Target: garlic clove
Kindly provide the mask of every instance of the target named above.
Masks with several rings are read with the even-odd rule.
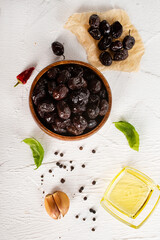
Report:
[[[65,216],[65,215],[68,211],[70,205],[70,201],[68,197],[64,192],[58,191],[54,193],[53,196],[56,204],[59,210],[63,217]]]
[[[54,199],[53,195],[49,194],[47,195],[46,196],[44,201],[46,212],[47,210],[48,215],[54,219],[59,219],[60,215],[60,212],[58,208]]]

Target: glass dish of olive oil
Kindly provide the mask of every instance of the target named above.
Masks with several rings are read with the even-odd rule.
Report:
[[[121,171],[112,181],[108,187],[101,201],[101,205],[111,214],[118,219],[123,222],[134,228],[138,228],[145,222],[152,212],[156,206],[160,198],[160,187],[154,183],[154,181],[144,174],[137,170],[129,167],[124,167]]]

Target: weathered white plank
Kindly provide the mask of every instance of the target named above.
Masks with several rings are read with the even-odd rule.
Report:
[[[123,240],[160,240],[160,205],[143,227],[138,230],[132,229],[116,220],[102,209],[99,203],[105,189],[113,177],[123,166],[128,165],[136,168],[147,174],[160,184],[160,131],[160,70],[159,66],[160,58],[160,25],[159,21],[160,7],[160,1],[146,1],[142,0],[132,1],[125,0],[117,1],[94,0],[87,2],[83,0],[78,1],[68,0],[39,0],[35,1],[27,0],[19,1],[1,0],[0,9],[0,60],[1,64],[0,73],[1,79],[0,83],[1,95],[0,110],[1,114],[0,123],[1,128],[0,133],[1,154],[0,167],[0,223],[1,240],[28,240],[61,239],[65,240],[78,239],[88,240],[92,239]],[[66,59],[75,59],[87,61],[85,52],[76,39],[71,33],[63,29],[63,24],[70,15],[76,11],[103,10],[117,7],[125,9],[130,16],[133,23],[138,29],[144,41],[146,51],[143,57],[140,73],[105,72],[104,74],[111,86],[113,97],[113,106],[110,118],[103,128],[91,138],[78,142],[62,142],[48,136],[41,131],[32,119],[28,104],[28,94],[33,79],[42,68],[58,59],[54,57],[50,48],[51,42],[58,38],[64,43]],[[71,206],[69,212],[63,220],[55,221],[49,218],[44,209],[43,202],[43,191],[49,193],[56,189],[60,189],[66,192],[71,200]],[[129,121],[134,125],[140,134],[140,152],[136,153],[129,148],[126,140],[121,133],[111,123],[122,119]],[[24,138],[33,136],[41,142],[45,150],[44,164],[35,172],[32,157],[29,147],[20,141]],[[28,66],[37,63],[37,67],[27,85],[13,88],[16,75]],[[68,171],[60,169],[55,165],[58,160],[66,164]],[[93,206],[96,210],[96,221],[92,222],[92,214],[87,210]],[[55,151],[64,152],[64,158],[54,155]],[[40,175],[44,173],[44,183],[41,187]],[[81,185],[85,187],[82,195],[78,191]],[[75,168],[71,173],[70,169],[70,159]],[[62,185],[59,180],[63,177],[67,181]],[[98,182],[95,186],[91,184],[94,179]],[[92,149],[96,149],[96,154],[91,153]],[[83,170],[81,166],[84,162],[86,166]],[[79,219],[75,219],[75,214],[79,214]],[[87,201],[83,200],[84,195],[88,197]],[[95,232],[90,231],[92,227],[96,228]],[[53,170],[52,174],[48,172],[49,168]],[[83,151],[78,150],[83,145]],[[81,221],[84,216],[86,221]]]

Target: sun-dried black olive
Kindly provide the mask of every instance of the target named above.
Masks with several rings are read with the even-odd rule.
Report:
[[[111,43],[110,48],[110,50],[114,51],[114,52],[118,50],[122,49],[123,45],[122,42],[121,42],[117,40],[117,41]]]
[[[89,34],[96,40],[99,40],[101,37],[101,33],[99,29],[97,28],[90,27],[88,30]]]
[[[105,99],[106,97],[108,100],[108,95],[106,90],[104,89],[106,88],[102,88],[99,93],[100,98],[104,99],[103,98]]]
[[[56,87],[56,82],[53,80],[49,81],[48,82],[48,93],[52,96],[53,95],[53,91]]]
[[[114,60],[117,61],[125,60],[128,56],[128,51],[126,49],[122,49],[117,51],[116,51],[114,55]]]
[[[74,125],[69,125],[71,126],[66,127],[67,130],[70,134],[75,135],[79,135],[83,133],[83,131],[79,131]]]
[[[59,117],[63,119],[68,119],[70,117],[71,113],[71,112],[70,108],[66,102],[62,100],[63,101],[59,101],[57,104],[57,108]]]
[[[51,46],[54,54],[58,56],[60,56],[64,54],[64,48],[62,44],[60,42],[56,41],[54,42],[53,42]]]
[[[100,19],[98,15],[94,14],[92,14],[89,19],[89,25],[95,28],[98,28],[100,23]]]
[[[71,74],[72,77],[82,77],[83,75],[84,70],[83,69],[81,66],[76,66],[76,65],[73,67],[69,67],[68,70]]]
[[[95,128],[97,125],[97,121],[93,119],[92,119],[88,121],[88,128],[91,129]]]
[[[66,134],[67,132],[67,130],[60,127],[57,127],[57,125],[53,124],[51,125],[53,130],[58,133],[61,134]]]
[[[112,58],[109,52],[102,52],[99,57],[100,62],[104,65],[106,66],[110,66],[112,63]]]
[[[34,89],[33,93],[32,94],[32,99],[34,104],[37,105],[42,99],[46,97],[46,91],[44,87],[40,89]]]
[[[55,125],[59,128],[65,129],[67,127],[71,125],[71,119],[68,119],[64,120],[58,117],[56,117],[55,120]]]
[[[133,49],[131,48],[134,46],[135,42],[135,38],[134,37],[130,35],[130,31],[129,30],[129,35],[126,36],[123,40],[123,47],[127,50]]]
[[[69,71],[67,70],[62,70],[59,75],[57,79],[57,83],[59,84],[63,84],[63,83],[67,82],[71,75]]]
[[[69,90],[68,89],[64,84],[62,84],[58,86],[53,90],[53,98],[56,100],[60,100],[64,99],[67,95]]]
[[[87,88],[83,88],[85,89],[81,89],[76,91],[71,92],[70,97],[69,95],[71,103],[74,104],[81,104],[79,105],[83,104],[87,104],[88,103],[88,99],[90,94],[89,90]]]
[[[99,105],[100,101],[100,97],[98,95],[94,94],[90,94],[89,101],[90,104],[94,103],[93,104]]]
[[[38,104],[38,110],[44,113],[53,112],[55,109],[55,105],[50,99],[46,99],[42,101]]]
[[[87,122],[85,118],[82,116],[75,116],[72,121],[73,121],[73,125],[78,129],[76,130],[83,131],[84,131],[87,126]]]
[[[85,110],[86,112],[86,104],[73,104],[71,107],[72,112],[76,114],[82,114]]]
[[[59,69],[56,67],[54,67],[50,69],[47,71],[47,74],[48,78],[52,80],[56,78],[59,72]]]
[[[94,93],[98,93],[101,89],[101,87],[102,85],[100,80],[95,78],[96,79],[91,80],[88,85],[90,85],[88,87],[91,92]]]
[[[99,114],[99,107],[96,105],[94,104],[92,104],[88,106],[87,109],[87,113],[89,118],[91,119],[95,119]]]
[[[55,118],[57,117],[57,114],[53,112],[48,112],[50,113],[45,113],[44,115],[44,119],[46,122],[46,123],[50,124],[55,122]]]
[[[109,36],[104,36],[99,42],[98,44],[98,48],[101,50],[107,50],[105,49],[109,48],[109,46],[110,46],[112,42],[112,38]]]
[[[87,82],[83,79],[85,78],[81,77],[77,76],[78,77],[73,77],[69,79],[68,83],[68,87],[72,90],[76,90],[82,88],[86,88],[87,86]]]
[[[121,35],[123,31],[123,26],[119,23],[121,22],[118,21],[114,22],[111,26],[111,34],[113,38],[119,38]]]
[[[110,31],[110,27],[109,23],[105,20],[102,20],[104,21],[101,21],[99,27],[100,31],[103,36],[108,35],[109,35]]]
[[[103,116],[107,113],[109,105],[107,101],[104,99],[102,99],[100,103],[99,109],[100,107],[99,115],[102,116]]]

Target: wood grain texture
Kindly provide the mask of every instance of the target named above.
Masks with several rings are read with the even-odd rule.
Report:
[[[152,1],[136,0],[138,1],[125,0],[117,1],[94,0],[87,2],[83,0],[78,1],[68,0],[38,0],[34,1],[28,0],[1,0],[0,9],[0,27],[1,31],[0,42],[0,61],[1,65],[0,72],[1,79],[0,84],[1,94],[0,109],[1,113],[0,124],[1,153],[0,168],[0,233],[0,240],[46,240],[50,239],[59,240],[91,240],[160,240],[160,204],[147,222],[137,231],[121,223],[105,212],[99,203],[104,191],[112,178],[123,166],[128,165],[136,168],[145,173],[160,184],[160,99],[160,70],[159,66],[160,58],[160,30],[159,16],[160,10],[160,4],[158,0]],[[111,86],[113,101],[112,109],[110,117],[102,129],[90,138],[71,143],[54,139],[41,131],[34,121],[30,113],[28,101],[29,91],[33,80],[40,70],[51,63],[61,59],[53,56],[50,46],[55,39],[64,43],[66,59],[87,61],[86,53],[73,34],[63,28],[64,23],[73,12],[93,11],[103,11],[113,8],[123,8],[128,14],[132,22],[138,30],[145,44],[145,53],[142,59],[141,68],[138,73],[130,73],[107,71],[103,73]],[[61,221],[55,221],[48,217],[43,204],[43,192],[50,193],[57,189],[66,192],[70,198],[71,204],[68,214]],[[131,122],[140,134],[140,149],[138,153],[130,149],[126,140],[122,133],[117,130],[111,122],[125,120]],[[34,137],[40,141],[45,150],[44,164],[35,172],[31,152],[28,146],[21,142],[25,137]],[[20,72],[36,63],[36,68],[27,84],[13,87],[16,81],[16,77]],[[96,222],[92,221],[93,215],[87,210],[91,207],[96,209]],[[57,160],[66,165],[68,170],[61,169],[56,166]],[[63,152],[64,156],[54,155],[55,151]],[[80,194],[78,190],[83,185],[85,190]],[[44,174],[44,182],[41,186],[41,174]],[[67,181],[63,184],[59,183],[62,177]],[[69,171],[71,164],[75,167],[73,171]],[[96,180],[97,184],[92,186],[92,180]],[[95,227],[96,231],[92,232],[91,227]],[[79,146],[83,146],[83,151],[79,150]],[[97,150],[95,154],[91,153],[93,149]],[[75,214],[79,214],[79,219],[75,218]],[[80,167],[85,162],[86,168]],[[82,200],[87,195],[87,201]],[[53,172],[49,173],[50,168]],[[86,221],[81,220],[85,217]]]

